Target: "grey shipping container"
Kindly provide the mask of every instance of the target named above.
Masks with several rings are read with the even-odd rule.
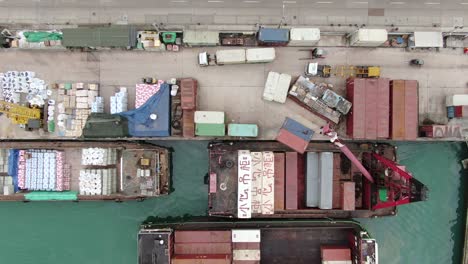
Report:
[[[318,207],[319,203],[319,156],[317,152],[307,152],[306,159],[306,207]]]
[[[320,194],[319,199],[319,209],[332,209],[333,193],[333,152],[321,152],[319,155],[319,161],[320,185],[319,190]]]
[[[314,133],[314,131],[306,127],[300,123],[290,118],[286,117],[282,127],[295,135],[306,141],[310,141]]]

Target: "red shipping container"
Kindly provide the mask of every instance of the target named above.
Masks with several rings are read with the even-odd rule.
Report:
[[[418,102],[418,82],[414,80],[405,80],[405,140],[415,140],[418,136],[418,109],[419,111]]]
[[[401,139],[399,140],[405,139],[405,106],[405,81],[401,80],[392,80],[391,83],[390,97],[391,99],[391,112],[390,135],[392,139]]]
[[[195,137],[195,130],[194,115],[195,111],[193,110],[183,110],[182,125],[182,129],[183,137],[186,137],[191,138]]]
[[[345,182],[341,183],[341,206],[342,210],[351,211],[355,210],[355,183],[353,182]]]
[[[177,254],[231,254],[232,252],[232,248],[231,243],[175,243],[174,246],[174,253]]]
[[[226,243],[231,242],[231,231],[175,231],[175,243]]]
[[[274,186],[274,197],[275,195],[274,204],[274,209],[275,211],[280,210],[284,210],[285,206],[285,154],[283,153],[274,153],[274,175],[275,179]]]
[[[303,156],[297,153],[293,152],[286,152],[286,174],[285,181],[286,179],[285,200],[286,198],[285,207],[286,210],[296,210],[302,208],[304,203],[304,195],[305,181],[303,161]]]
[[[334,261],[351,260],[351,250],[349,247],[343,246],[321,246],[321,253],[322,261]]]
[[[290,132],[285,129],[281,128],[278,135],[277,136],[276,140],[286,145],[292,149],[300,153],[304,153],[309,143],[310,142],[306,141]]]
[[[463,106],[454,106],[455,112],[455,117],[459,118],[462,117],[463,117]]]
[[[379,78],[378,81],[377,105],[377,138],[384,139],[389,138],[390,116],[390,80],[386,78]]]
[[[233,250],[260,250],[261,248],[261,247],[260,243],[254,242],[237,242],[232,244]]]
[[[365,107],[365,79],[357,78],[349,78],[347,81],[347,99],[352,103],[352,107],[347,117],[347,133],[350,137],[358,139],[365,139],[365,116],[366,112]]]
[[[378,79],[366,79],[365,98],[365,139],[377,139],[377,122],[378,88]]]
[[[180,81],[181,99],[181,105],[182,109],[187,110],[195,110],[196,108],[196,101],[198,84],[196,80],[192,78],[185,78]]]

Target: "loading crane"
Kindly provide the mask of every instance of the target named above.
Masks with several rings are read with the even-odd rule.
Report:
[[[355,165],[365,178],[364,181],[364,200],[365,205],[373,210],[401,205],[419,201],[423,201],[427,200],[427,196],[428,190],[426,186],[413,177],[410,173],[405,170],[405,167],[398,164],[394,161],[388,159],[376,152],[364,152],[362,158],[363,164],[358,159],[344,143],[339,138],[336,132],[327,123],[322,129],[322,133],[330,137],[330,141],[341,150],[344,155],[348,157],[351,162]]]
[[[23,125],[27,126],[31,128],[36,128],[38,123],[40,125],[41,114],[41,110],[37,108],[31,108],[12,103],[7,102],[3,101],[0,101],[0,113],[6,114],[8,118],[10,118],[14,124]]]

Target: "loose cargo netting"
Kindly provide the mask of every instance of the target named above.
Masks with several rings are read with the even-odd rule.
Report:
[[[23,34],[29,43],[30,42],[40,42],[54,40],[62,40],[62,33],[55,32],[37,31],[30,31],[28,32],[24,32]]]

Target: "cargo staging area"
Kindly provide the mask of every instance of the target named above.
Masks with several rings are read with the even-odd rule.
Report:
[[[378,263],[378,245],[361,227],[350,222],[297,223],[301,228],[291,228],[284,219],[297,218],[336,219],[371,218],[396,215],[398,206],[427,200],[428,187],[402,165],[390,140],[409,141],[445,140],[462,141],[468,137],[468,99],[465,75],[467,48],[447,47],[449,40],[442,32],[416,32],[395,34],[384,29],[360,29],[344,34],[328,35],[315,28],[290,28],[260,27],[255,32],[191,30],[137,30],[135,26],[82,27],[51,31],[2,32],[7,48],[0,55],[8,64],[1,65],[0,136],[2,141],[1,162],[2,200],[36,201],[41,200],[140,200],[171,194],[172,168],[171,149],[143,143],[150,140],[209,140],[207,186],[208,216],[226,220],[225,225],[200,222],[186,228],[183,223],[143,225],[139,235],[139,263],[312,263],[335,264]],[[297,248],[286,257],[289,242]],[[235,222],[250,217],[251,222]]]

